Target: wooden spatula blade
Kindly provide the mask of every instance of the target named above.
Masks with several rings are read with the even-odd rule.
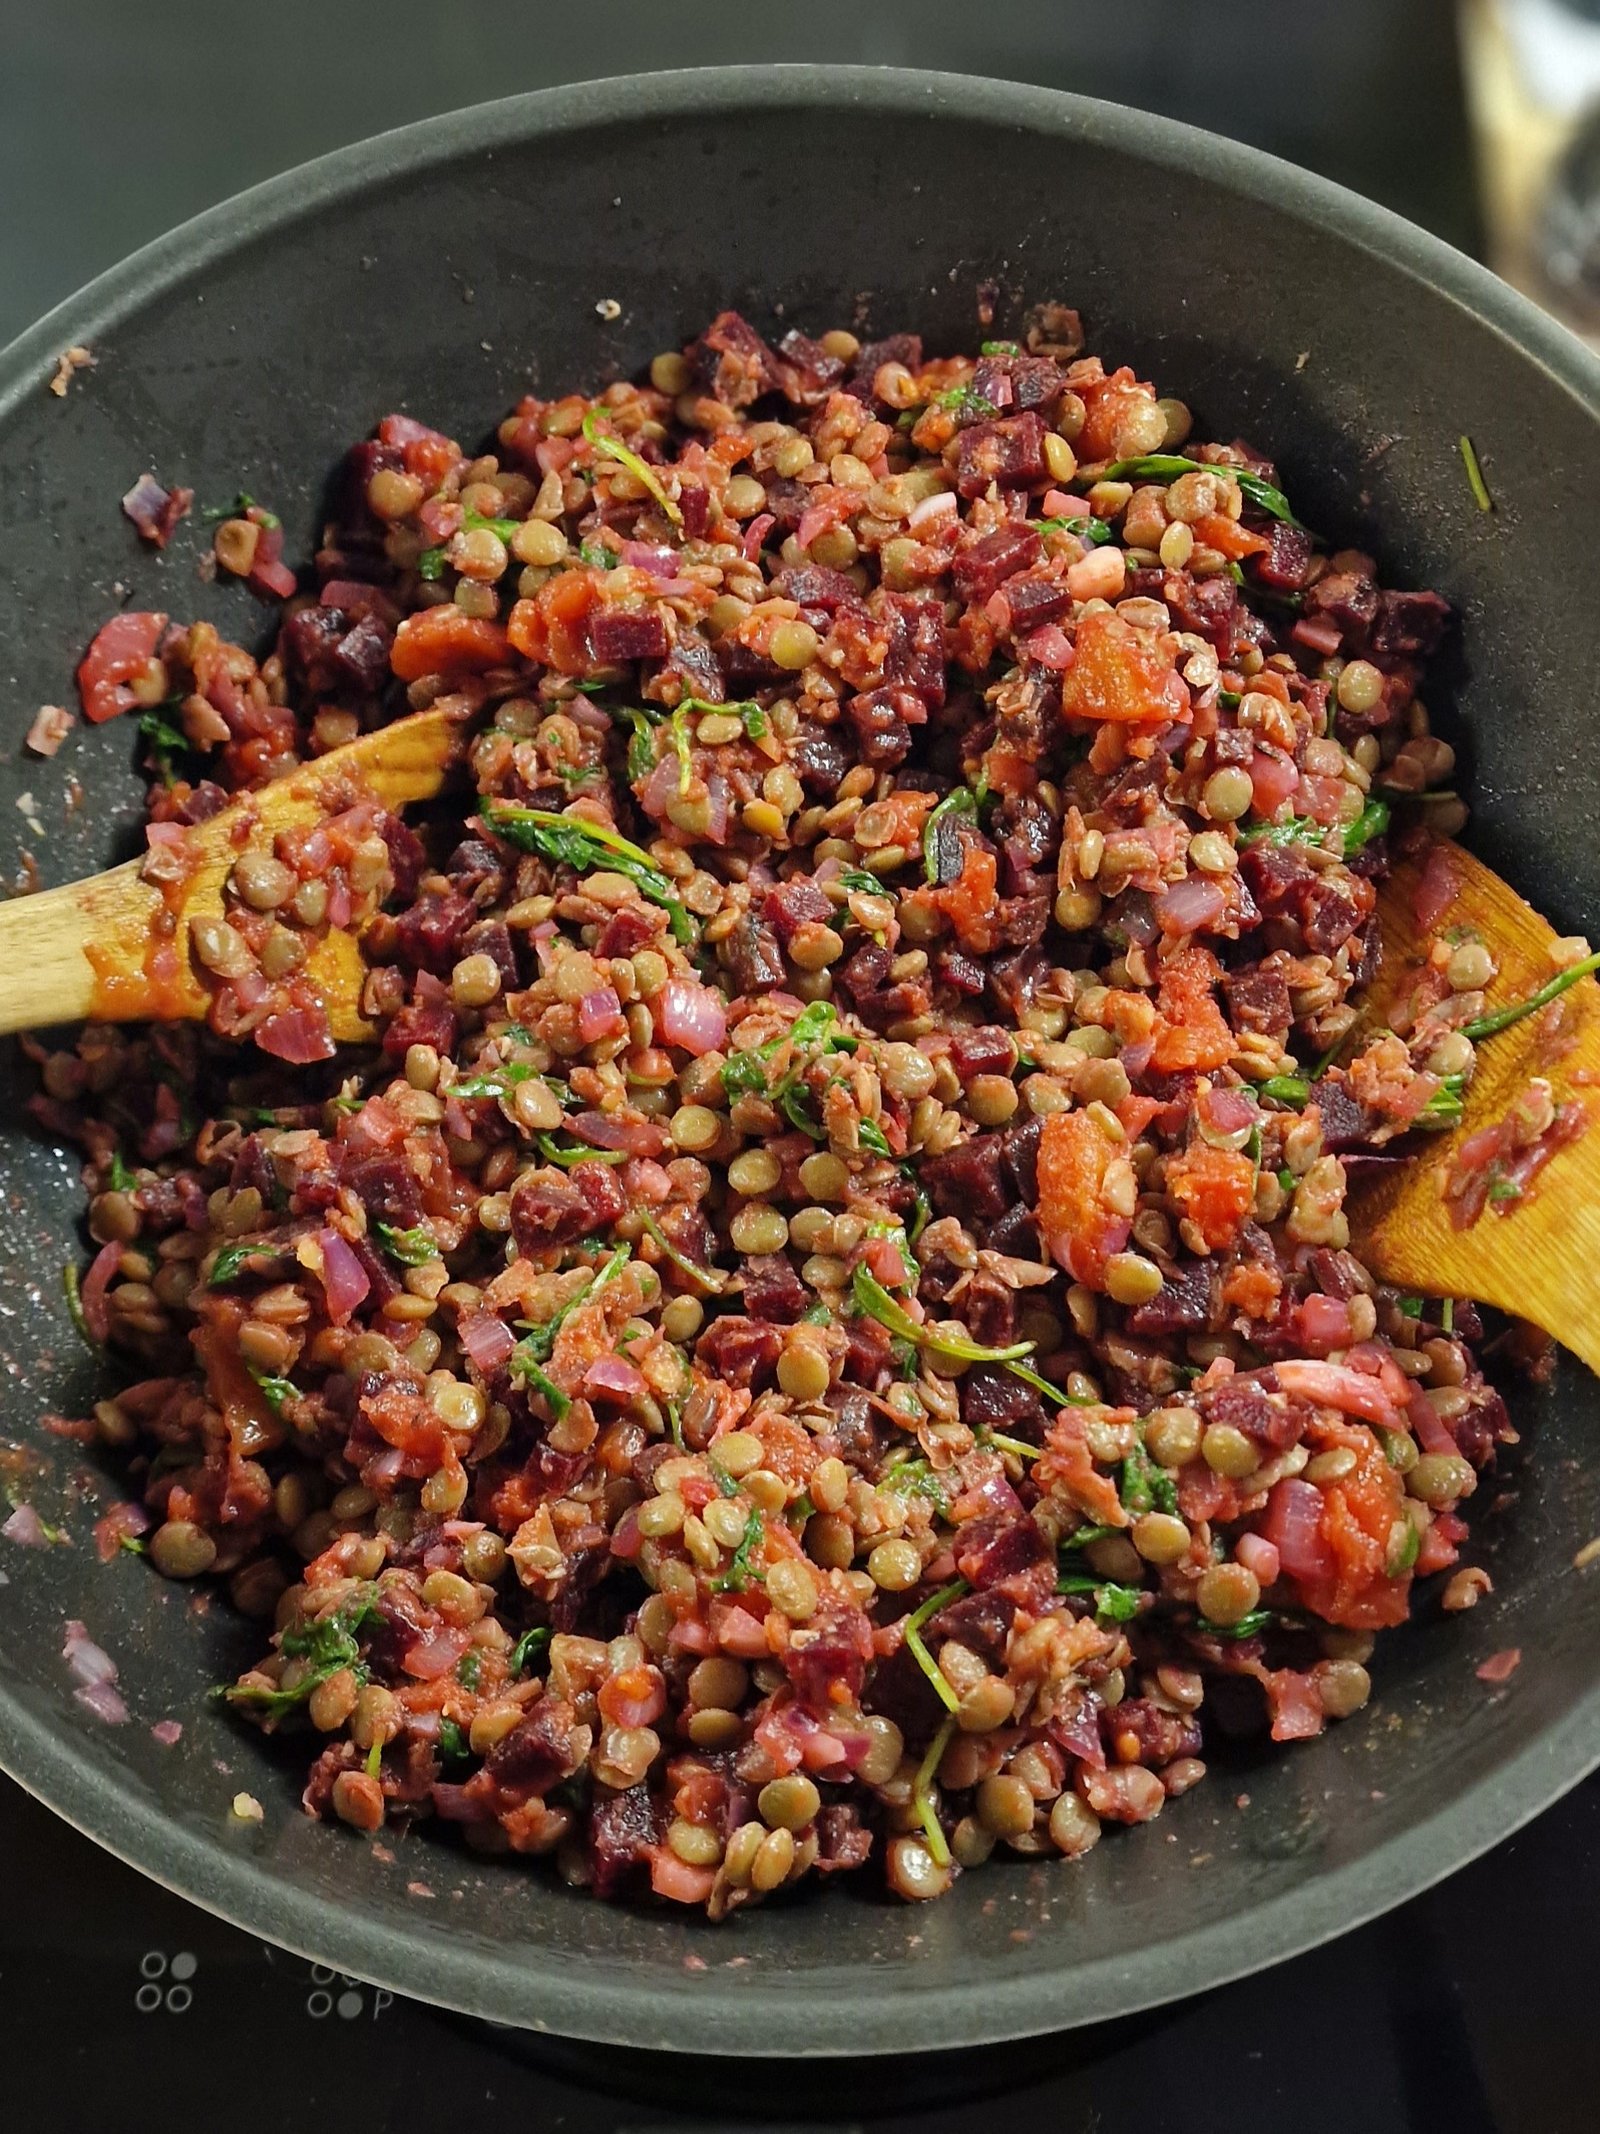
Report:
[[[307,825],[362,796],[396,811],[436,795],[461,747],[461,719],[451,711],[431,710],[397,720],[238,800],[187,834],[193,865],[173,909],[135,861],[94,877],[0,905],[0,1033],[77,1020],[199,1019],[212,996],[195,971],[188,935],[196,918],[221,913],[226,881],[242,850],[269,848],[278,831]],[[354,938],[332,931],[314,944],[308,963],[336,1040],[357,1042],[373,1034],[359,1013],[364,967]],[[170,942],[172,957],[156,958],[152,949]]]
[[[1456,1228],[1442,1190],[1453,1156],[1465,1136],[1501,1121],[1535,1074],[1548,1079],[1557,1102],[1577,1102],[1592,1119],[1600,1108],[1600,985],[1583,976],[1564,994],[1559,1044],[1538,1013],[1481,1042],[1460,1128],[1425,1140],[1418,1155],[1353,1185],[1349,1206],[1355,1248],[1380,1279],[1421,1294],[1471,1296],[1533,1321],[1600,1372],[1600,1133],[1587,1133],[1555,1153],[1522,1198],[1489,1205],[1473,1225]],[[1437,926],[1470,929],[1489,947],[1499,968],[1485,1002],[1490,1010],[1530,997],[1558,974],[1554,930],[1494,872],[1458,847],[1449,860],[1459,887]],[[1380,1030],[1395,1004],[1406,996],[1428,942],[1415,911],[1422,861],[1397,867],[1379,900],[1384,956],[1363,1025]]]

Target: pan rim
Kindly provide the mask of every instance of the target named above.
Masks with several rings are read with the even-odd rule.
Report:
[[[706,1986],[647,1973],[598,1976],[526,1945],[472,1949],[423,1919],[403,1929],[344,1911],[334,1899],[277,1882],[269,1871],[127,1792],[0,1683],[0,1768],[86,1836],[163,1886],[244,1930],[387,1988],[464,2014],[589,2041],[725,2055],[771,2052],[775,2019],[803,2004],[811,2039],[787,2043],[793,2058],[829,2058],[993,2044],[1135,2013],[1302,1953],[1424,1891],[1523,1825],[1600,1764],[1600,1681],[1452,1802],[1369,1851],[1254,1907],[1129,1956],[1093,1958],[1006,1980],[1003,1995],[977,1987],[926,1987],[877,1972],[869,1994],[845,1975],[751,1981],[717,2007],[713,2035],[703,2032]],[[857,104],[891,114],[944,112],[1025,132],[1070,133],[1206,179],[1379,257],[1470,313],[1600,420],[1600,359],[1546,314],[1454,249],[1376,204],[1264,153],[1152,114],[1055,90],[955,74],[819,64],[705,68],[577,83],[469,107],[372,137],[286,172],[178,226],[70,296],[0,352],[0,423],[46,379],[63,347],[96,340],[216,259],[341,201],[416,173],[540,137],[636,120],[694,121],[736,111]]]

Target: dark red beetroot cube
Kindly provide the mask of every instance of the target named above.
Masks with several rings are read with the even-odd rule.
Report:
[[[984,495],[992,482],[1003,488],[1026,485],[1044,478],[1046,471],[1043,455],[1045,427],[1038,415],[1030,411],[1011,417],[974,425],[961,433],[957,478],[960,494],[972,499]]]
[[[688,352],[691,368],[704,390],[730,407],[744,407],[777,384],[777,365],[771,348],[740,314],[729,309],[720,314]]]
[[[845,366],[842,359],[831,355],[818,343],[796,329],[791,329],[778,344],[778,359],[773,366],[784,396],[796,405],[812,405],[822,400],[844,375]]]
[[[589,1820],[588,1849],[594,1895],[604,1900],[615,1899],[648,1861],[658,1839],[657,1812],[648,1785],[641,1783],[615,1794],[597,1788]]]
[[[458,957],[460,940],[476,918],[476,909],[468,899],[454,892],[428,895],[399,915],[395,923],[396,946],[400,961],[441,976],[448,974]]]
[[[860,1609],[828,1595],[807,1623],[793,1630],[781,1660],[800,1702],[817,1718],[833,1717],[840,1708],[833,1693],[838,1684],[852,1706],[859,1700],[873,1648],[871,1624]]]
[[[1009,1031],[999,1025],[959,1026],[950,1032],[950,1058],[956,1072],[964,1084],[980,1074],[1010,1073],[1016,1060],[1016,1047]]]
[[[1055,1553],[1034,1521],[1029,1516],[1001,1512],[980,1516],[958,1530],[955,1545],[957,1568],[970,1585],[979,1590],[1016,1578],[1036,1578],[1047,1574],[1054,1583]]]
[[[1037,532],[1023,524],[997,528],[957,554],[952,565],[952,576],[958,597],[969,604],[980,605],[987,601],[1002,583],[1038,561],[1043,547]]]
[[[819,565],[808,564],[782,568],[774,577],[773,591],[782,597],[793,600],[803,607],[820,609],[830,613],[842,606],[860,605],[862,598],[860,589],[844,572]]]
[[[1270,532],[1270,547],[1255,563],[1256,572],[1262,582],[1282,590],[1294,590],[1303,585],[1313,552],[1311,536],[1302,529],[1275,522]]]
[[[1425,657],[1437,651],[1452,613],[1449,603],[1432,591],[1404,592],[1386,591],[1380,595],[1380,610],[1372,639],[1373,649],[1381,655],[1393,657]]]
[[[826,923],[833,916],[833,907],[828,897],[809,877],[795,877],[778,884],[766,892],[763,905],[764,914],[786,948],[803,923]]]
[[[664,615],[657,607],[637,609],[602,608],[595,613],[590,622],[590,645],[595,661],[606,666],[635,660],[665,658],[672,645]]]
[[[812,1302],[811,1296],[785,1253],[755,1255],[744,1262],[742,1277],[744,1302],[751,1317],[770,1323],[792,1324],[798,1321]]]
[[[725,1315],[714,1320],[696,1344],[696,1358],[708,1372],[732,1385],[755,1388],[772,1383],[784,1341],[774,1325],[744,1317]]]
[[[1026,574],[1010,579],[1003,588],[1004,598],[1010,612],[1009,627],[1013,636],[1021,638],[1045,622],[1052,620],[1072,606],[1073,599],[1064,581],[1039,575]]]
[[[1292,1003],[1286,979],[1281,968],[1262,965],[1224,974],[1223,984],[1233,1025],[1236,1030],[1275,1034],[1286,1032],[1292,1021]]]
[[[956,1215],[964,1221],[992,1222],[1005,1212],[1014,1197],[1005,1174],[1004,1145],[1000,1134],[979,1134],[922,1167],[923,1181],[939,1213]]]
[[[944,704],[947,685],[942,604],[934,600],[890,593],[881,595],[882,612],[890,627],[883,667],[884,683],[909,688],[931,709]]]
[[[846,383],[848,388],[862,398],[870,398],[877,373],[886,363],[897,363],[914,372],[920,368],[923,358],[922,339],[918,334],[898,334],[861,346],[852,364]]]
[[[1178,627],[1203,637],[1224,655],[1232,648],[1238,604],[1238,591],[1230,576],[1194,581],[1186,573],[1170,572],[1165,575],[1160,590]]]
[[[910,750],[912,724],[924,724],[928,709],[921,698],[908,689],[886,687],[853,696],[846,704],[846,714],[858,733],[861,758],[876,768],[892,768],[904,760]]]

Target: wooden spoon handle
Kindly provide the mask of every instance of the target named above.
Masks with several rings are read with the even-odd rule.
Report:
[[[83,1019],[95,1005],[98,977],[89,955],[95,940],[109,940],[109,912],[85,892],[97,885],[80,881],[0,903],[0,1032],[6,1033]],[[132,877],[132,869],[115,869],[115,875]]]

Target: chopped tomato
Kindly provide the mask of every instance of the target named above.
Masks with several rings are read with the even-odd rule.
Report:
[[[1080,461],[1089,462],[1118,457],[1118,437],[1129,414],[1153,404],[1155,396],[1152,387],[1138,382],[1134,372],[1125,365],[1104,380],[1083,384],[1078,389],[1088,411],[1076,447]]]
[[[1326,1422],[1313,1427],[1316,1440],[1325,1449],[1347,1448],[1356,1455],[1357,1467],[1324,1488],[1322,1531],[1332,1559],[1332,1571],[1299,1582],[1306,1605],[1325,1620],[1353,1629],[1377,1629],[1404,1621],[1408,1612],[1412,1572],[1391,1578],[1387,1572],[1392,1531],[1405,1517],[1405,1486],[1370,1430],[1358,1424]]]
[[[963,946],[975,953],[985,953],[994,946],[993,921],[996,907],[998,874],[996,856],[990,848],[970,841],[966,847],[961,874],[950,884],[932,893],[930,900],[948,916]]]
[[[1046,1116],[1038,1152],[1038,1222],[1054,1259],[1079,1281],[1093,1287],[1104,1287],[1106,1260],[1125,1245],[1131,1228],[1129,1219],[1112,1212],[1103,1198],[1106,1172],[1117,1148],[1088,1111],[1050,1113]]]
[[[86,718],[93,723],[102,723],[134,707],[135,699],[130,683],[148,666],[167,627],[166,614],[130,611],[114,615],[96,634],[79,665],[76,676]]]
[[[516,601],[508,621],[508,633],[512,646],[527,657],[567,674],[586,674],[592,662],[589,640],[589,620],[600,590],[601,572],[597,567],[567,569],[550,578],[532,598]]]
[[[1096,1524],[1121,1527],[1130,1523],[1112,1476],[1096,1466],[1085,1437],[1085,1420],[1080,1409],[1060,1408],[1046,1431],[1046,1449],[1034,1467],[1033,1476],[1042,1492],[1064,1499]],[[1131,1418],[1132,1410],[1110,1410],[1107,1421]],[[1068,1115],[1052,1114],[1051,1120]]]
[[[1226,1063],[1234,1049],[1234,1038],[1213,994],[1221,969],[1211,951],[1193,946],[1170,960],[1162,970],[1158,994],[1158,1015],[1153,1057],[1156,1067],[1168,1073],[1194,1069],[1214,1069]]]
[[[1225,1278],[1222,1289],[1222,1303],[1254,1319],[1263,1318],[1270,1314],[1281,1292],[1281,1281],[1274,1270],[1260,1262],[1247,1262],[1234,1267]]]
[[[1063,710],[1074,717],[1115,723],[1163,725],[1188,715],[1190,699],[1168,656],[1108,608],[1089,612],[1077,626],[1074,663],[1061,684]]]
[[[1199,1230],[1209,1251],[1223,1250],[1234,1242],[1254,1202],[1256,1167],[1249,1156],[1198,1142],[1168,1159],[1165,1176],[1167,1192]]]
[[[481,671],[507,663],[511,653],[505,628],[497,622],[468,616],[450,603],[407,616],[399,625],[391,652],[391,666],[398,679],[410,682],[430,675]]]
[[[1231,559],[1240,559],[1266,551],[1272,546],[1268,538],[1246,528],[1222,514],[1209,514],[1200,519],[1193,529],[1197,540]]]

